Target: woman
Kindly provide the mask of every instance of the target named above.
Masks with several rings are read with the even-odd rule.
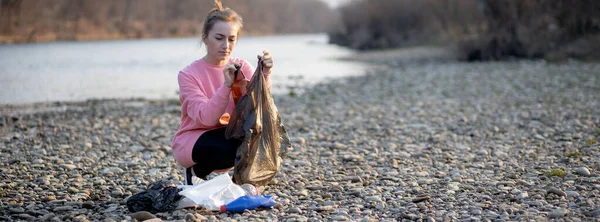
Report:
[[[233,167],[237,148],[242,141],[226,139],[224,135],[225,127],[219,120],[222,115],[233,112],[235,106],[231,93],[231,87],[234,81],[234,73],[238,66],[246,79],[250,79],[255,70],[248,62],[242,59],[229,57],[236,46],[239,33],[243,25],[242,17],[230,8],[224,8],[219,0],[214,0],[215,8],[209,12],[203,25],[202,40],[206,46],[207,52],[204,57],[193,62],[179,72],[178,79],[180,90],[181,114],[181,125],[172,141],[172,149],[177,163],[185,168],[184,175],[185,185],[193,185],[196,180],[193,176],[204,179],[212,172],[226,172]],[[270,89],[269,75],[273,66],[273,60],[269,52],[265,50],[262,55],[257,57],[262,60],[263,72],[267,83]]]

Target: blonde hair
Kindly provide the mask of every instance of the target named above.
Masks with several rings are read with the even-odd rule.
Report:
[[[206,19],[205,19],[202,31],[202,38],[207,37],[209,32],[217,21],[234,22],[239,26],[238,34],[239,36],[239,31],[243,26],[243,20],[241,16],[233,10],[229,8],[224,8],[220,0],[213,0],[213,3],[215,6],[207,15]]]

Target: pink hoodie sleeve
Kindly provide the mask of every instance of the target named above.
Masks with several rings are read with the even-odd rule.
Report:
[[[213,126],[217,125],[220,117],[225,111],[229,100],[231,89],[222,85],[222,86],[218,88],[215,95],[209,99],[197,83],[191,76],[184,73],[185,72],[179,72],[178,79],[180,90],[180,98],[182,109],[186,110],[189,117],[196,122],[204,126]]]

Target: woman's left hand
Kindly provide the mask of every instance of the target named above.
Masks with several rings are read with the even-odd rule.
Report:
[[[274,65],[273,59],[269,51],[268,50],[264,50],[263,52],[263,56],[258,55],[257,58],[260,59],[262,58],[262,65],[263,73],[267,75],[271,74],[271,69]]]

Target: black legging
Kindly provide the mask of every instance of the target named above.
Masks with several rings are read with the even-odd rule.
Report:
[[[234,166],[237,149],[243,140],[231,139],[225,139],[225,133],[226,127],[211,130],[204,133],[200,136],[193,147],[192,156],[193,161],[196,163],[192,168],[196,176],[203,179],[208,175],[215,170],[226,169]]]

